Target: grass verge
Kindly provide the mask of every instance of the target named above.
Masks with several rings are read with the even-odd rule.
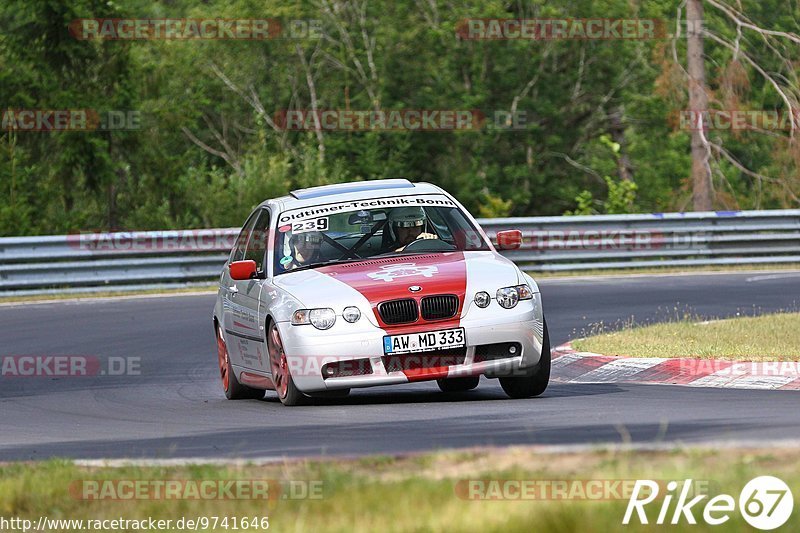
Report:
[[[699,322],[688,317],[678,321],[635,327],[629,326],[614,332],[596,334],[573,342],[573,347],[578,350],[603,354],[638,357],[683,357],[751,361],[800,361],[800,313],[779,313],[752,317],[739,317],[730,319]]]
[[[37,522],[40,516],[56,519],[118,519],[139,520],[151,517],[176,521],[182,517],[269,517],[270,531],[539,531],[555,532],[620,530],[628,496],[595,501],[565,496],[544,500],[517,499],[496,501],[469,500],[456,488],[473,479],[500,480],[567,481],[594,480],[683,480],[689,478],[705,483],[711,496],[724,493],[737,498],[746,482],[760,475],[776,475],[790,486],[796,496],[800,487],[800,449],[747,450],[743,449],[696,449],[656,452],[598,451],[575,453],[542,453],[530,448],[508,448],[493,450],[444,452],[404,458],[379,457],[321,462],[294,461],[272,465],[90,468],[58,461],[0,466],[0,517],[23,517]],[[69,487],[82,480],[168,480],[271,479],[284,484],[311,480],[321,483],[320,499],[230,500],[219,501],[150,499],[134,501],[80,499],[71,494]],[[699,525],[687,525],[685,521],[670,530],[687,531],[720,530],[703,524],[702,511],[706,498],[695,512]],[[650,531],[661,506],[660,498],[646,508],[651,525],[630,525],[623,528],[632,531]],[[753,531],[736,510],[724,527],[725,531]],[[794,527],[800,524],[794,512]],[[123,527],[118,531],[133,531]]]

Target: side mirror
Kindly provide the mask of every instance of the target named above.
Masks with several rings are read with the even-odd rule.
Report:
[[[231,278],[238,281],[252,279],[255,275],[257,271],[256,262],[252,260],[243,260],[230,263],[229,267]]]
[[[519,230],[504,230],[502,231],[498,231],[496,235],[497,244],[497,248],[501,250],[511,250],[520,249],[522,242],[522,232]]]

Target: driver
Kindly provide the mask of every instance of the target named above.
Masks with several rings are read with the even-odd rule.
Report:
[[[393,209],[389,213],[389,220],[390,228],[394,236],[394,240],[390,246],[396,252],[401,252],[411,243],[419,239],[438,239],[437,235],[430,233],[424,231],[427,219],[423,207],[402,207]]]
[[[290,238],[290,246],[292,253],[288,262],[282,263],[285,270],[291,270],[307,264],[318,262],[320,258],[320,251],[323,238],[321,233],[316,231],[312,231],[298,234],[293,234]]]

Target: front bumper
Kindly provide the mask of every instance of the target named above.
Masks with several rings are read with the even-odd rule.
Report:
[[[479,309],[473,306],[460,320],[459,326],[465,329],[466,352],[458,364],[445,364],[429,370],[415,371],[387,369],[384,363],[383,338],[387,333],[363,318],[354,325],[338,319],[330,330],[320,331],[310,325],[294,326],[287,322],[278,323],[293,381],[300,391],[308,392],[387,385],[434,379],[486,375],[492,377],[519,374],[537,365],[541,356],[543,337],[543,320],[537,294],[535,299],[522,302],[514,309]],[[361,366],[367,365],[371,373],[356,375],[323,378],[323,369],[328,363],[358,360]],[[514,343],[521,348],[508,357],[485,360],[475,356],[477,348],[501,343]],[[408,357],[435,358],[434,354],[409,354]],[[430,332],[443,328],[431,322]],[[444,363],[453,360],[443,356]]]

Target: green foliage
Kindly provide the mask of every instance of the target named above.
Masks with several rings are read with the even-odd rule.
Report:
[[[569,210],[564,213],[566,215],[570,215],[574,216],[581,215],[591,215],[598,214],[598,212],[594,207],[595,201],[591,192],[592,191],[584,190],[576,196],[575,201],[577,207],[573,210]]]
[[[11,134],[0,137],[0,183],[2,183],[2,195],[6,199],[0,206],[0,228],[9,228],[11,233],[24,234],[29,230],[32,211],[29,198],[32,193],[29,189],[33,180],[32,167],[28,165],[26,155],[18,145],[16,135]]]
[[[459,22],[467,18],[659,18],[674,27],[676,1],[629,2],[621,0],[505,1],[399,2],[376,0],[361,4],[349,2],[226,0],[153,2],[149,0],[11,0],[0,7],[0,79],[0,109],[61,109],[134,110],[141,115],[141,127],[130,131],[12,133],[0,130],[0,235],[65,233],[89,229],[145,229],[239,225],[256,203],[294,188],[353,180],[398,177],[433,182],[450,191],[478,216],[516,216],[685,210],[689,197],[689,133],[676,127],[671,117],[686,106],[685,83],[665,40],[462,40],[455,35]],[[81,18],[273,18],[321,20],[325,38],[254,41],[81,41],[69,35],[69,22]],[[720,165],[727,179],[716,186],[722,201],[733,207],[771,208],[797,205],[789,191],[797,190],[799,150],[784,134],[768,136],[750,132],[714,132],[715,138],[746,167],[772,179],[755,179],[729,162]],[[312,96],[319,109],[481,110],[487,123],[477,131],[284,131],[274,128],[273,119],[285,109],[311,110]],[[715,105],[730,103],[753,109],[776,109],[783,104],[772,87],[745,62],[735,66],[730,50],[707,39],[709,82]],[[761,40],[748,33],[740,45],[795,90],[800,52],[789,44],[782,48],[783,61]],[[795,32],[800,8],[777,0],[746,0],[740,8],[761,26]],[[709,7],[708,27],[728,39],[736,36],[735,27]],[[496,119],[513,108],[525,118],[512,127]],[[632,181],[621,179],[621,165],[629,169]]]
[[[483,218],[500,218],[509,216],[512,209],[513,203],[511,200],[504,200],[500,197],[492,194],[487,191],[485,194],[484,202],[479,206],[477,216]]]
[[[604,179],[608,187],[608,197],[604,204],[606,214],[624,214],[634,212],[634,203],[636,196],[637,186],[634,182],[626,181],[619,181],[615,182],[611,177],[605,175]]]
[[[565,212],[565,215],[621,214],[636,213],[635,206],[636,194],[638,187],[634,182],[621,180],[617,181],[608,176],[604,176],[604,180],[607,186],[607,196],[605,200],[595,200],[591,191],[585,190],[578,194],[575,199],[577,206],[574,210]]]

